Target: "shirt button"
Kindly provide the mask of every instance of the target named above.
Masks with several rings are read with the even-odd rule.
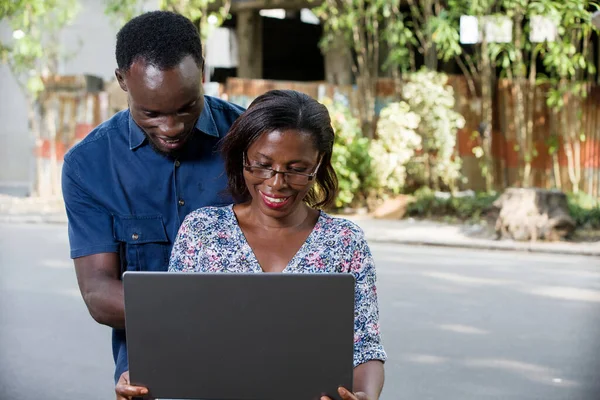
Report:
[[[180,165],[180,161],[178,160],[176,160],[174,164],[176,166],[174,167],[179,167]]]
[[[132,234],[132,238],[133,240],[137,240],[139,239],[139,235],[137,233],[133,233],[135,234]]]
[[[185,205],[185,201],[181,199],[178,201],[179,206],[183,206]]]

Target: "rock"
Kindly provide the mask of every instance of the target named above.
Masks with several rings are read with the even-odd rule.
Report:
[[[575,221],[570,217],[566,195],[560,191],[535,188],[526,189],[514,188],[509,188],[494,202],[494,206],[500,210],[496,221],[495,230],[498,237],[511,239],[519,241],[534,241],[538,240],[557,241],[569,236],[575,229]]]

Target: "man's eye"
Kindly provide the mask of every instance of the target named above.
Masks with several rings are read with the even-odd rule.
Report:
[[[154,118],[158,117],[158,113],[149,111],[144,111],[144,115],[149,118]]]

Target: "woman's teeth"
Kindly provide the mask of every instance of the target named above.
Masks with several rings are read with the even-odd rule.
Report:
[[[265,195],[265,197],[269,202],[276,203],[281,203],[287,200],[287,196],[286,198],[275,198]]]

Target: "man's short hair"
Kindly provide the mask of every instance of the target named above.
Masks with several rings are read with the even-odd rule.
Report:
[[[176,66],[185,56],[192,56],[199,67],[203,66],[202,46],[200,36],[197,28],[190,20],[179,14],[166,11],[151,11],[134,18],[125,24],[117,34],[116,57],[118,68],[123,72],[127,72],[133,63],[138,60],[142,60],[162,70],[170,69]]]

